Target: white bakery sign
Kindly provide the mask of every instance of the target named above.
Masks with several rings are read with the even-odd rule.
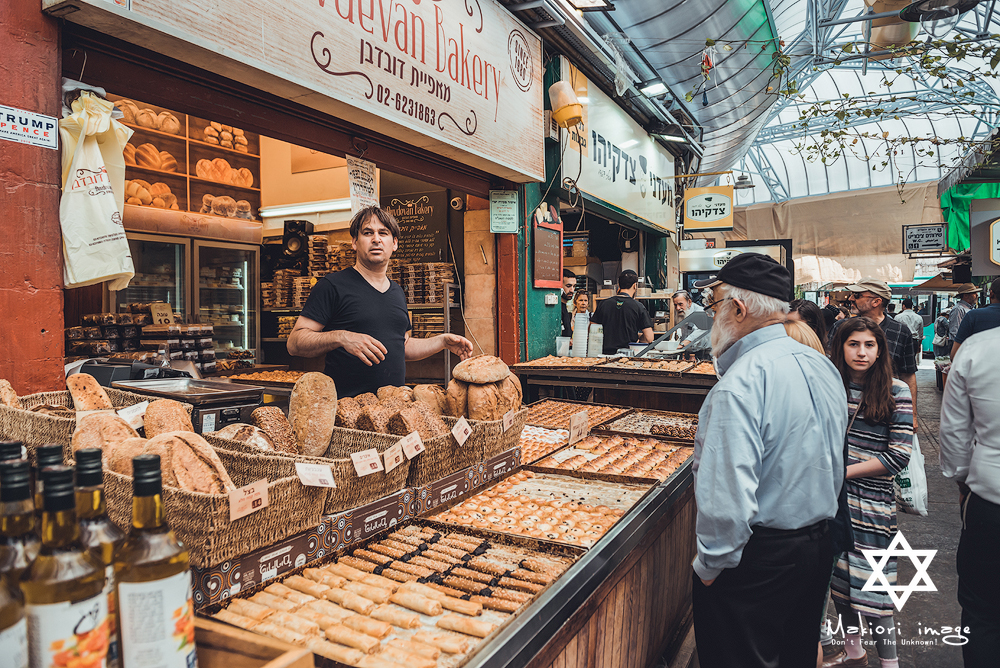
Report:
[[[993,222],[990,227],[990,260],[995,264],[1000,265],[1000,219]]]
[[[544,179],[543,100],[540,40],[495,0],[289,0],[285,2],[218,0],[208,3],[191,0],[132,0],[130,10],[104,0],[43,0],[44,10],[190,64],[255,86],[268,92],[517,182],[539,181]],[[228,17],[225,30],[219,30],[219,17]]]

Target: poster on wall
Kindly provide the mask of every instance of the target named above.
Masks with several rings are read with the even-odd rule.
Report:
[[[732,185],[698,188],[689,188],[685,190],[684,199],[684,232],[703,231],[724,231],[733,229],[733,205],[734,189]]]
[[[675,232],[674,183],[674,157],[657,143],[610,98],[590,82],[563,57],[562,80],[570,81],[583,107],[583,119],[579,125],[562,133],[564,157],[562,176],[574,179],[579,189],[597,199],[617,207],[666,231]]]
[[[533,275],[535,288],[553,288],[560,289],[562,285],[563,255],[563,230],[562,223],[556,208],[543,202],[534,212],[532,221],[533,235]]]
[[[447,213],[448,207],[446,190],[433,191],[383,196],[381,206],[395,217],[400,228],[399,246],[392,259],[398,259],[401,265],[419,263],[442,262],[448,261]]]
[[[347,156],[346,161],[347,165],[349,186],[352,210],[352,214],[356,214],[360,210],[370,206],[379,206],[376,167],[374,163],[365,160]]]

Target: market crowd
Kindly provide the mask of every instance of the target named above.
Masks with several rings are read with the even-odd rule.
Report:
[[[700,410],[694,455],[697,555],[693,563],[694,626],[701,667],[869,666],[863,634],[872,638],[881,668],[899,667],[893,602],[888,591],[864,587],[875,572],[864,551],[888,549],[896,533],[897,498],[893,479],[909,465],[916,444],[914,406],[924,322],[907,299],[900,313],[890,315],[891,290],[885,282],[869,278],[848,286],[850,310],[789,299],[794,289],[788,269],[765,255],[747,252],[733,259],[713,278],[694,284],[707,292],[704,308],[715,316],[709,338],[719,380]],[[963,648],[966,667],[995,666],[1000,655],[1000,616],[995,605],[1000,587],[1000,392],[990,380],[1000,369],[1000,278],[991,285],[991,306],[973,310],[979,288],[970,285],[949,315],[946,336],[935,326],[935,347],[953,355],[941,410],[941,461],[944,475],[959,482],[963,529],[958,555],[959,597],[969,641]],[[838,616],[842,642],[836,642],[826,611],[830,598]],[[896,586],[895,557],[880,564],[888,585]],[[678,293],[674,304],[687,310],[691,295]]]

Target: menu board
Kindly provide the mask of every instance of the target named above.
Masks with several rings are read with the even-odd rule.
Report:
[[[534,288],[562,288],[563,255],[562,224],[554,207],[548,207],[544,204],[536,210],[533,222],[533,254]]]
[[[393,254],[393,258],[399,260],[401,264],[409,264],[448,261],[447,214],[447,192],[442,190],[398,195],[388,195],[381,198],[381,206],[396,218],[400,228],[399,247]]]

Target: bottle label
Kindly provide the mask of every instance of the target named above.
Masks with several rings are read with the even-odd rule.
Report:
[[[77,665],[93,668],[106,668],[109,645],[109,619],[107,607],[107,598],[103,592],[96,596],[80,601],[26,606],[31,668],[46,668]]]
[[[103,593],[107,597],[109,637],[109,647],[107,657],[107,668],[120,668],[121,664],[120,659],[120,644],[117,631],[115,596],[115,574],[113,565],[108,565],[105,570],[106,572],[106,584]]]
[[[120,634],[123,664],[129,668],[196,668],[197,662],[194,640],[194,621],[191,574],[188,569],[173,576],[150,582],[119,582],[118,587],[118,602],[121,623]]]
[[[27,620],[23,618],[12,626],[0,632],[0,657],[10,661],[11,668],[29,668],[29,658],[27,628]]]

